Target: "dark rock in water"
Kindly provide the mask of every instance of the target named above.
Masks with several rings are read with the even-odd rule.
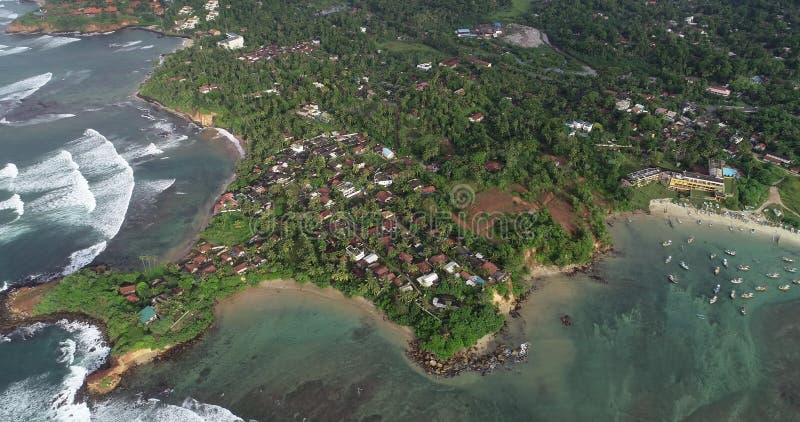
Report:
[[[571,317],[569,315],[565,314],[564,315],[560,317],[560,318],[562,325],[568,327],[573,325],[573,321]]]

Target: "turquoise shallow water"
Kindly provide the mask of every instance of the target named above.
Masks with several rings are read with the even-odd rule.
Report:
[[[423,374],[404,358],[402,339],[353,304],[334,302],[301,293],[253,294],[226,307],[217,327],[202,341],[174,360],[143,368],[130,378],[128,388],[119,398],[135,392],[174,389],[161,400],[178,403],[187,397],[222,406],[243,417],[261,420],[307,419],[312,420],[364,419],[369,420],[709,420],[794,420],[799,411],[797,397],[798,335],[799,287],[782,294],[762,275],[771,270],[782,272],[781,282],[790,282],[780,256],[796,256],[800,250],[789,245],[776,245],[766,237],[685,223],[672,228],[660,217],[635,217],[631,224],[620,220],[613,229],[616,251],[598,264],[594,272],[604,283],[583,275],[536,280],[537,290],[525,306],[522,317],[512,322],[505,339],[510,342],[530,341],[532,349],[529,363],[484,377],[472,374],[451,379],[434,379]],[[737,264],[748,263],[753,267],[737,290],[751,290],[755,283],[770,284],[770,290],[750,300],[727,298]],[[721,259],[724,247],[734,247],[738,252],[728,271],[715,278],[709,254],[715,251]],[[723,285],[719,303],[709,305],[708,298],[715,284]],[[562,327],[558,317],[567,312],[576,322],[571,328]],[[680,276],[679,286],[669,285],[665,276],[670,271]],[[672,238],[674,246],[664,249],[659,243]],[[692,268],[688,272],[677,266],[682,259]],[[744,303],[749,313],[745,318],[737,312]],[[690,245],[684,241],[692,234],[698,239]],[[663,262],[667,254],[673,255],[672,265]]]

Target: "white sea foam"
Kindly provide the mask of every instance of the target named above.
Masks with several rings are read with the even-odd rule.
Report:
[[[135,40],[137,41],[133,41],[122,43],[113,43],[109,44],[110,49],[111,48],[124,48],[134,46],[142,43],[142,41],[140,40]]]
[[[30,126],[39,124],[48,123],[67,118],[75,117],[75,114],[44,114],[35,117],[31,119],[23,121],[8,121],[5,117],[0,120],[0,125],[16,127]]]
[[[57,358],[57,362],[64,363],[68,366],[72,365],[74,361],[76,348],[76,342],[71,339],[66,339],[66,340],[59,342],[59,357]]]
[[[225,138],[233,144],[243,159],[245,156],[245,152],[240,141],[236,137],[226,130],[217,128],[217,131],[220,136]]]
[[[4,281],[2,287],[0,287],[0,293],[5,291],[9,289],[9,285],[8,281]],[[7,340],[7,337],[0,336],[1,337],[0,340],[2,340],[2,338],[6,338]],[[9,340],[10,342],[10,339]]]
[[[146,420],[165,422],[243,422],[243,420],[228,410],[220,406],[200,402],[192,398],[188,398],[179,406],[164,403],[156,399],[140,400],[132,403],[125,401],[107,401],[94,407],[92,417],[95,421]]]
[[[38,47],[43,50],[47,50],[59,47],[68,44],[79,41],[81,40],[78,38],[74,38],[59,36],[43,35],[35,39],[30,42],[30,45]]]
[[[69,258],[69,264],[62,270],[62,275],[68,275],[73,273],[88,265],[101,253],[106,249],[107,245],[105,240],[87,248],[76,251],[71,254]]]
[[[48,325],[44,323],[38,322],[28,326],[20,327],[16,328],[9,336],[12,340],[27,340],[31,338]]]
[[[21,53],[31,49],[29,48],[31,47],[19,46],[18,47],[14,47],[9,49],[1,49],[0,52],[0,56],[6,56]]]
[[[52,79],[52,73],[48,72],[22,80],[0,88],[0,101],[17,101],[28,97],[33,94],[46,84]],[[1,51],[0,55],[4,55]]]
[[[18,174],[18,169],[14,163],[8,163],[2,168],[0,168],[0,190],[13,190],[14,182]]]
[[[65,218],[74,225],[84,214],[93,212],[97,206],[97,201],[84,174],[80,170],[80,165],[73,159],[73,155],[67,151],[62,150],[50,157],[38,163],[22,169],[15,182],[15,190],[25,196],[35,194],[41,194],[29,203],[28,209],[33,213],[43,213],[59,210],[59,217]],[[80,207],[83,211],[76,214],[73,208]]]
[[[19,195],[20,194],[14,194],[8,199],[0,202],[0,210],[10,210],[14,211],[17,217],[21,217],[24,213],[24,203]]]
[[[145,45],[147,46],[143,46],[139,49],[144,50],[151,49],[155,46],[153,45]]]
[[[100,133],[92,129],[84,131],[84,136],[67,144],[67,149],[71,151],[82,172],[90,182],[90,188],[97,201],[97,206],[91,214],[92,225],[107,239],[113,238],[118,232],[125,218],[135,183],[132,169],[126,160],[118,154],[113,144]]]
[[[161,155],[165,152],[154,144],[155,143],[151,143],[146,146],[142,147],[135,147],[130,149],[121,155],[128,161],[132,161],[151,156]]]

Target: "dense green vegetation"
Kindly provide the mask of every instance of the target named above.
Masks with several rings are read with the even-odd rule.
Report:
[[[796,213],[800,214],[800,178],[796,177],[786,177],[778,186],[782,201],[784,205]]]
[[[800,157],[800,83],[798,79],[800,6],[788,1],[749,0],[729,4],[720,0],[660,2],[582,0],[538,2],[500,0],[492,1],[355,0],[344,3],[240,0],[228,9],[223,0],[217,20],[202,21],[186,34],[195,36],[194,46],[167,57],[140,92],[180,111],[214,113],[214,123],[247,140],[248,153],[230,190],[240,196],[240,210],[217,216],[202,236],[212,243],[233,247],[255,236],[261,239],[257,245],[244,244],[249,257],[261,253],[270,267],[254,277],[276,272],[369,298],[395,322],[413,326],[423,348],[444,357],[501,327],[503,318],[490,301],[494,290],[504,295],[522,292],[526,252],[535,249],[537,262],[560,265],[588,262],[597,245],[610,244],[604,218],[610,210],[645,209],[651,198],[672,196],[658,184],[642,189],[624,188],[619,181],[628,173],[651,165],[675,171],[703,171],[710,158],[723,159],[742,172],[725,204],[730,209],[756,208],[766,199],[770,186],[785,178],[785,170],[753,157],[753,146],[797,162]],[[489,283],[481,289],[449,276],[432,288],[403,291],[369,273],[356,276],[343,247],[350,239],[323,223],[324,206],[309,195],[338,178],[375,193],[374,170],[387,170],[387,163],[374,153],[363,156],[364,171],[316,156],[304,162],[291,181],[254,195],[260,172],[274,165],[292,142],[332,131],[363,132],[370,146],[385,145],[410,162],[395,161],[395,201],[389,206],[369,199],[350,202],[335,194],[331,215],[346,213],[360,229],[376,227],[375,216],[390,209],[409,233],[389,252],[378,236],[358,236],[368,250],[384,251],[386,265],[399,274],[415,271],[397,259],[402,251],[426,258],[443,253],[457,260],[452,243],[462,244],[513,274],[511,283]],[[84,272],[66,279],[38,311],[77,310],[113,323],[115,338],[126,348],[172,340],[195,331],[163,331],[164,322],[142,328],[129,318],[136,307],[123,302],[111,287],[140,280],[140,275],[103,276],[92,303],[71,297],[91,274]],[[505,213],[486,233],[471,227],[465,230],[451,215],[464,211],[448,195],[454,184],[473,186],[474,190],[509,192],[538,207],[538,213]],[[455,29],[491,23],[498,18],[542,28],[559,49],[519,47],[497,38],[456,38]],[[213,300],[243,286],[228,266],[219,265],[219,273],[197,277],[164,273],[170,284],[186,282],[189,297],[196,293],[199,328]],[[176,22],[183,5],[202,11],[204,0],[176,1],[165,13],[164,22]],[[216,46],[227,31],[243,35],[246,48],[232,52]],[[329,120],[300,117],[296,112],[311,102],[329,114]],[[403,185],[413,179],[437,189],[427,197]],[[279,54],[253,62],[243,56],[266,46]],[[432,310],[433,297],[454,297],[459,305]],[[726,85],[735,92],[726,98],[705,92],[709,85]],[[784,182],[789,207],[798,207],[793,182]],[[570,130],[565,124],[575,120],[593,123],[592,130]],[[438,217],[435,227],[414,217],[419,212]],[[616,106],[622,99],[641,104],[643,110]],[[95,303],[113,303],[114,312],[100,310]],[[487,277],[462,260],[463,267]],[[416,65],[432,63],[427,72]],[[436,65],[453,57],[452,65]]]
[[[32,27],[48,31],[102,31],[117,26],[124,25],[161,26],[162,20],[159,11],[163,12],[160,1],[102,0],[86,0],[79,2],[72,0],[47,0],[43,7],[18,19],[15,23],[25,26],[27,31]]]

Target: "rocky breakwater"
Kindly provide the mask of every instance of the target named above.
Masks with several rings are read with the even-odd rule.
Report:
[[[458,353],[450,359],[440,359],[433,354],[420,349],[418,340],[410,343],[408,357],[422,367],[428,374],[445,377],[453,377],[465,371],[474,371],[486,375],[501,367],[508,369],[514,365],[520,363],[527,362],[529,343],[523,343],[514,348],[503,344],[497,345],[495,349],[486,353],[479,353],[472,349]]]

